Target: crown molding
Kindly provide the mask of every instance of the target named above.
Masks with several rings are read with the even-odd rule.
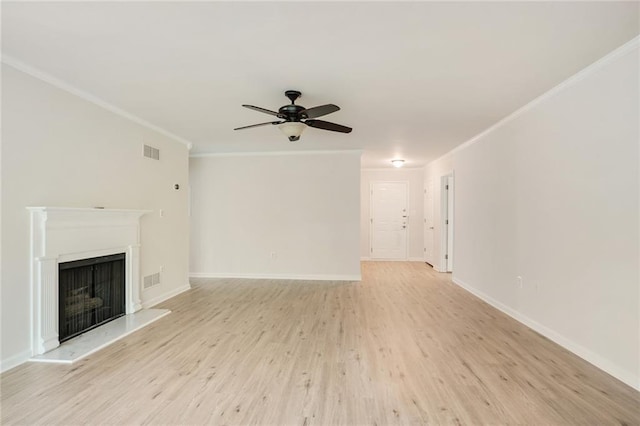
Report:
[[[526,104],[470,139],[438,158],[427,164],[434,163],[464,149],[480,140],[485,136],[519,117],[519,116],[558,94],[564,90],[576,84],[605,66],[632,52],[640,46],[640,36],[636,36],[621,46],[615,49],[603,57],[584,68],[549,90]]]
[[[96,96],[78,88],[41,70],[27,64],[15,58],[3,53],[1,57],[1,62],[13,68],[56,87],[122,117],[167,137],[186,146],[189,151],[193,147],[193,143],[165,129],[155,125],[108,102]]]
[[[189,156],[191,158],[227,157],[238,157],[261,156],[285,156],[292,155],[290,156],[303,155],[315,155],[338,154],[352,153],[361,155],[363,151],[361,150],[326,150],[322,151],[318,150],[309,150],[307,151],[273,151],[239,152],[209,153],[196,153]]]

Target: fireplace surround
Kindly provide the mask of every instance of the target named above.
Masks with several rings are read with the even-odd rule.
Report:
[[[140,240],[140,217],[151,210],[138,210],[87,208],[44,207],[27,207],[30,213],[31,239],[31,329],[32,355],[39,355],[58,347],[60,343],[58,328],[59,317],[58,294],[58,284],[59,264],[78,260],[125,253],[125,314],[131,314],[141,309],[140,296],[139,262]]]

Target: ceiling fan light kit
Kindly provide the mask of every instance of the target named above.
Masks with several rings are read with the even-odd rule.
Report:
[[[280,124],[279,123],[278,128],[288,137],[289,141],[298,141],[301,135],[306,127],[303,123],[299,122],[284,122]]]
[[[328,104],[310,108],[295,104],[295,101],[301,96],[301,92],[294,90],[286,90],[285,95],[291,102],[291,104],[280,107],[278,112],[251,105],[242,105],[243,107],[274,116],[282,121],[273,121],[235,128],[234,130],[239,130],[267,125],[278,125],[279,129],[287,136],[290,141],[298,141],[306,126],[342,133],[350,133],[353,128],[321,120],[316,120],[316,118],[338,111],[340,108],[333,104]]]

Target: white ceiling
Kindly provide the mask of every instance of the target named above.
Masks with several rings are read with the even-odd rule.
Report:
[[[364,149],[363,167],[387,167],[394,156],[406,159],[408,166],[420,166],[451,150],[638,34],[639,2],[418,2],[396,3],[370,2],[188,2],[72,2],[66,3],[2,2],[2,53],[48,74],[193,143],[193,153],[313,150]],[[234,127],[269,121],[273,117],[240,107],[244,103],[275,110],[288,102],[282,93],[288,88],[304,92],[298,103],[307,107],[328,103],[338,104],[343,110],[321,118],[355,128],[349,135],[308,128],[299,142],[290,143],[275,127],[268,126],[233,132]]]

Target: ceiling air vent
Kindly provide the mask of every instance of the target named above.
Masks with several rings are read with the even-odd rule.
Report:
[[[160,155],[159,153],[159,149],[153,147],[148,145],[144,145],[144,152],[143,152],[145,157],[150,158],[155,160],[159,160]]]

